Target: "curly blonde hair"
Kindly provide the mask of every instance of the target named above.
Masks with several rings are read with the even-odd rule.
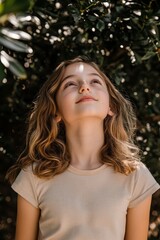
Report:
[[[29,165],[34,165],[33,170],[34,174],[40,177],[47,178],[63,172],[70,165],[70,154],[67,148],[65,133],[65,127],[62,121],[57,123],[56,118],[57,107],[56,98],[57,92],[61,84],[64,72],[67,66],[74,63],[83,62],[88,64],[96,70],[105,81],[109,93],[110,101],[110,107],[114,113],[113,116],[107,116],[104,120],[104,144],[101,149],[100,154],[100,158],[101,162],[109,166],[113,167],[115,171],[127,175],[136,169],[136,167],[140,159],[139,148],[134,143],[134,138],[136,127],[136,118],[131,103],[126,99],[122,95],[115,87],[104,73],[100,69],[97,64],[96,64],[85,57],[76,57],[76,58],[62,62],[55,70],[49,79],[44,84],[40,90],[29,118],[28,130],[26,140],[26,145],[25,149],[19,157],[16,163],[8,170],[7,177],[11,183],[14,181],[19,171]]]

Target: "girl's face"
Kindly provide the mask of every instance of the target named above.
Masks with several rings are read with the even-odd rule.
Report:
[[[61,117],[65,124],[70,124],[75,121],[80,120],[86,118],[96,118],[102,120],[108,115],[112,115],[109,106],[109,96],[108,91],[106,85],[104,81],[100,75],[93,67],[85,63],[81,62],[79,63],[74,63],[66,67],[63,77],[62,82],[58,91],[56,98],[58,109],[58,115]]]

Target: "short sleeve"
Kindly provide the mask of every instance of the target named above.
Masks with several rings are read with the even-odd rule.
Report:
[[[21,170],[21,171],[11,186],[14,191],[25,199],[35,207],[38,208],[38,203],[36,194],[35,185],[35,181],[34,176],[32,171],[32,167],[27,167],[25,170]]]
[[[159,184],[156,181],[146,166],[142,163],[141,162],[137,170],[133,173],[134,175],[134,181],[132,193],[128,208],[132,208],[139,204],[142,201],[149,196],[150,196],[160,188]]]

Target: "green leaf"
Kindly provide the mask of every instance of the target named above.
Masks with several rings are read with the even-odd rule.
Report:
[[[71,14],[75,14],[79,15],[80,13],[79,9],[74,5],[71,3],[70,3],[67,8],[68,8],[68,9]]]
[[[88,19],[92,22],[95,22],[97,19],[98,18],[92,15],[88,15]]]
[[[0,16],[5,15],[3,14],[15,13],[23,11],[27,11],[27,10],[32,8],[34,6],[35,0],[21,0],[23,1],[19,0],[3,0],[5,1],[1,1],[0,6]]]
[[[134,54],[136,59],[136,63],[141,64],[142,63],[142,59],[141,56],[134,51]]]
[[[5,51],[1,51],[0,55],[0,59],[3,65],[7,68],[9,68],[10,71],[14,74],[21,79],[25,79],[27,77],[26,72],[22,65],[15,59],[8,55]]]
[[[96,23],[96,27],[101,33],[105,28],[105,24],[102,20],[98,20],[97,25]]]
[[[72,16],[76,24],[78,23],[81,18],[81,14],[78,8],[76,8],[73,4],[69,4],[68,7],[68,9]]]
[[[142,61],[143,61],[147,60],[156,55],[156,52],[150,51],[148,52],[142,57]]]
[[[78,23],[81,18],[81,16],[76,14],[72,14],[72,16],[76,24]]]
[[[4,46],[15,51],[21,52],[32,53],[32,48],[31,48],[27,45],[23,43],[16,40],[13,40],[7,37],[1,35],[0,38],[0,43]]]
[[[15,39],[27,40],[31,40],[32,36],[31,38],[31,35],[23,31],[10,29],[8,28],[2,28],[1,30],[0,28],[0,32],[4,35],[10,38]]]

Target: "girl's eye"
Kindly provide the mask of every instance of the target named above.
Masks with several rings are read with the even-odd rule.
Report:
[[[99,84],[101,85],[101,81],[97,79],[94,79],[90,82],[94,83]]]
[[[68,87],[72,86],[76,86],[76,83],[74,82],[69,82],[64,85],[64,89],[66,89]]]

